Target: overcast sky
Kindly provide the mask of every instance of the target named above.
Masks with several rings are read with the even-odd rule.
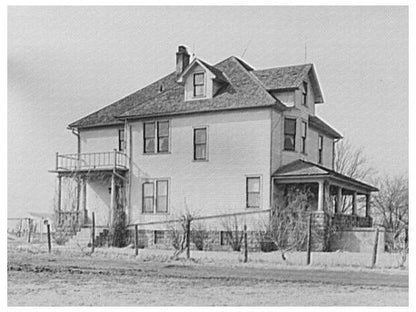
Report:
[[[21,216],[28,211],[52,211],[55,176],[48,172],[55,165],[55,152],[66,153],[76,152],[76,137],[65,128],[70,123],[143,87],[175,69],[175,52],[179,44],[186,44],[197,57],[214,64],[232,55],[240,57],[246,49],[243,59],[258,69],[305,62],[305,42],[307,46],[307,61],[315,64],[326,103],[317,106],[317,114],[338,130],[356,147],[362,147],[371,165],[381,174],[407,174],[408,168],[408,12],[406,7],[209,7],[202,8],[172,7],[8,7],[8,217]]]

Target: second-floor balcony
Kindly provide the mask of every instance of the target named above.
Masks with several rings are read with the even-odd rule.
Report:
[[[63,154],[56,153],[56,171],[87,171],[110,170],[114,169],[119,170],[127,170],[129,164],[127,155],[124,153],[116,150],[109,152],[97,152],[85,153]]]

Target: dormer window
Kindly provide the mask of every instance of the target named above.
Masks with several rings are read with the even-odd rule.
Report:
[[[205,74],[203,73],[194,73],[193,78],[193,88],[194,92],[193,93],[194,97],[201,97],[205,96]]]

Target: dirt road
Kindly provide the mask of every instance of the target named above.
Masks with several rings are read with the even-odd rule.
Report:
[[[408,276],[399,272],[387,273],[367,271],[351,271],[345,272],[320,269],[280,269],[251,267],[242,265],[237,267],[199,265],[188,261],[173,261],[169,263],[139,261],[135,259],[111,259],[88,257],[73,259],[55,256],[9,255],[8,270],[8,305],[39,305],[56,306],[79,305],[197,305],[298,306],[318,305],[327,306],[339,305],[344,306],[376,305],[403,306],[408,305]]]

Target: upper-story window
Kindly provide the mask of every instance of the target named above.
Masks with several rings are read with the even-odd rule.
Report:
[[[308,106],[307,105],[308,89],[308,84],[307,82],[303,82],[302,99],[302,105]]]
[[[203,73],[194,73],[193,76],[193,93],[194,97],[201,97],[205,96],[205,74]]]
[[[306,154],[306,147],[307,131],[307,123],[303,121],[302,122],[302,130],[301,151],[302,153]]]
[[[119,142],[118,146],[119,145],[118,147],[119,151],[124,151],[126,147],[125,140],[125,133],[124,129],[119,129],[119,139],[118,144]]]
[[[322,164],[323,160],[323,136],[319,135],[318,140],[318,163],[321,164]]]
[[[144,137],[144,153],[164,153],[169,152],[169,121],[159,121],[157,122],[144,122],[144,131],[143,133]]]
[[[194,160],[207,160],[207,128],[205,127],[201,127],[199,128],[195,128],[194,131]]]
[[[284,150],[291,151],[295,151],[296,133],[296,119],[289,118],[285,118],[284,121]]]

